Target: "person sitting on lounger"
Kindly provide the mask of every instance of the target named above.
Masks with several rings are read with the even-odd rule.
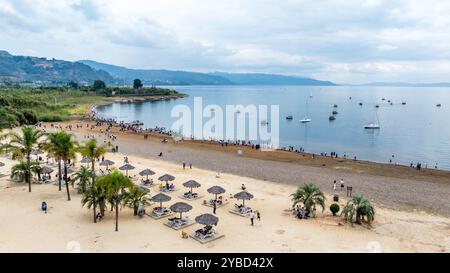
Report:
[[[41,208],[43,212],[44,210],[45,214],[47,214],[48,206],[46,202],[44,202],[46,201],[42,202]]]

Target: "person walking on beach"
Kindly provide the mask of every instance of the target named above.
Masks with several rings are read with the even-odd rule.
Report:
[[[182,166],[183,164],[183,170],[187,169],[186,168],[186,162],[183,161]]]
[[[189,166],[192,171],[193,165],[191,161],[190,160],[189,162]]]
[[[345,185],[345,183],[343,179],[341,179],[340,183],[341,187],[341,191],[344,191]]]
[[[253,211],[251,211],[250,214],[251,226],[254,226],[254,221],[255,215]]]
[[[337,189],[337,182],[338,181],[334,180],[333,189],[335,192]]]
[[[260,225],[261,223],[261,215],[259,211],[257,213],[257,219],[259,223]]]

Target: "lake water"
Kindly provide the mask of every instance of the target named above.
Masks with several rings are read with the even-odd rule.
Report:
[[[96,108],[98,115],[107,118],[113,118],[119,121],[129,122],[138,120],[144,122],[144,127],[148,128],[161,127],[170,128],[176,119],[171,117],[172,108],[180,104],[193,107],[195,97],[202,97],[203,105],[214,104],[221,106],[225,109],[225,105],[280,105],[279,135],[281,147],[293,146],[297,149],[302,148],[309,152],[322,153],[336,152],[341,156],[345,154],[349,157],[386,163],[395,155],[392,161],[408,165],[413,161],[433,169],[437,162],[439,169],[450,169],[450,88],[332,87],[266,86],[180,86],[171,88],[191,96],[182,99],[149,103],[127,104],[117,103]],[[377,115],[381,126],[381,130],[365,130],[364,125],[373,122],[378,123]],[[298,121],[308,115],[312,119],[311,123],[303,124]],[[339,111],[335,121],[330,122],[329,118],[333,110]],[[288,115],[294,116],[292,121],[285,120]],[[393,105],[388,104],[388,100],[392,101]],[[443,107],[436,107],[439,102]],[[332,107],[338,105],[337,110]],[[374,107],[378,104],[379,108]]]

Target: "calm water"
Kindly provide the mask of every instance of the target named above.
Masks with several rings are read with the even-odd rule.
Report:
[[[127,122],[138,120],[143,121],[146,128],[162,127],[170,128],[175,120],[171,116],[171,109],[179,103],[193,107],[194,97],[202,97],[204,106],[216,103],[225,109],[225,105],[280,105],[280,147],[291,145],[297,149],[301,147],[310,152],[336,152],[341,156],[346,154],[350,157],[356,156],[361,159],[387,163],[395,155],[394,162],[409,165],[410,161],[426,164],[432,169],[437,162],[439,168],[450,169],[450,128],[448,119],[450,118],[450,88],[415,88],[329,87],[266,86],[182,86],[173,88],[191,96],[187,98],[153,103],[129,104],[116,104],[100,107],[96,110],[100,116]],[[376,112],[382,129],[374,131],[364,130],[364,125],[371,122],[377,122]],[[306,116],[306,101],[308,101],[309,117],[314,121],[306,125],[298,121]],[[330,123],[329,118],[336,103],[338,113],[336,121]],[[294,120],[289,122],[285,117],[293,114]],[[391,100],[395,105],[389,105],[386,100]],[[379,110],[374,109],[376,104],[380,105]],[[435,105],[439,103],[443,105],[439,108]],[[384,103],[381,98],[387,98]],[[407,106],[401,103],[407,101]],[[361,101],[364,105],[360,106]]]

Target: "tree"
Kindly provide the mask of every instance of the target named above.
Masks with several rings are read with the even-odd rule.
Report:
[[[94,223],[98,222],[97,221],[96,214],[96,199],[95,192],[96,194],[95,187],[96,176],[95,169],[95,160],[101,157],[106,154],[107,150],[108,149],[104,146],[99,146],[98,147],[97,142],[94,138],[94,140],[90,140],[78,149],[82,156],[86,157],[91,159],[91,164],[92,180],[91,187],[95,188],[92,192],[93,196],[93,203]]]
[[[82,166],[75,175],[72,181],[72,186],[74,186],[74,183],[78,181],[78,185],[79,193],[84,193],[88,187],[91,181],[92,175],[92,171],[88,168],[84,166]]]
[[[106,203],[106,194],[104,189],[100,187],[99,187],[97,183],[96,185],[92,186],[86,188],[85,192],[83,193],[82,202],[82,207],[87,206],[88,210],[94,207],[94,201],[98,206],[100,210],[100,214],[105,217]]]
[[[133,88],[136,89],[141,89],[143,86],[142,81],[139,79],[135,79],[133,84]]]
[[[316,207],[317,205],[321,206],[323,211],[325,210],[325,202],[326,198],[323,193],[316,185],[312,184],[306,184],[303,186],[298,188],[296,192],[292,195],[293,207],[300,203],[302,203],[308,211],[312,213],[315,217]]]
[[[69,184],[68,186],[67,165],[70,160],[76,160],[77,143],[74,139],[74,135],[63,132],[57,132],[49,135],[48,138],[48,142],[43,146],[45,150],[52,153],[58,160],[59,164],[59,179],[60,191],[61,189],[61,166],[60,162],[63,161],[64,173],[64,180],[66,183],[66,188],[68,200],[69,201],[71,200],[70,195]]]
[[[126,194],[125,193],[124,200],[125,204],[134,210],[134,216],[137,216],[139,207],[149,206],[150,202],[150,197],[149,199],[148,195],[150,191],[141,187],[140,187],[133,185]]]
[[[59,153],[60,150],[59,135],[58,133],[52,133],[47,135],[47,141],[43,144],[43,149],[50,153],[54,155],[55,158],[58,162],[58,181],[59,191],[63,190],[62,189],[62,158],[60,154]]]
[[[69,202],[71,200],[67,173],[68,171],[68,166],[67,165],[70,159],[72,161],[76,159],[76,148],[78,144],[74,139],[74,135],[63,132],[59,132],[60,146],[61,149],[59,153],[63,161],[64,165],[64,180],[66,183],[66,188],[68,199]]]
[[[33,150],[39,148],[42,144],[41,139],[45,134],[41,131],[37,129],[30,127],[26,126],[21,128],[21,134],[15,133],[17,132],[12,132],[8,135],[9,139],[9,143],[5,145],[1,149],[6,151],[11,152],[16,155],[21,159],[25,159],[26,164],[23,166],[27,169],[24,174],[25,182],[27,182],[29,186],[29,192],[31,192],[31,183],[32,171],[31,154]]]
[[[15,177],[19,179],[19,182],[26,182],[29,176],[31,178],[33,173],[37,173],[39,177],[42,170],[42,169],[39,165],[39,164],[35,162],[30,162],[31,166],[30,167],[26,161],[21,161],[20,163],[13,166],[11,170],[11,178]]]
[[[374,219],[375,215],[375,209],[371,204],[369,200],[362,196],[355,196],[350,199],[347,204],[343,209],[342,214],[345,218],[345,221],[348,222],[353,223],[355,218],[355,223],[361,225],[362,221],[366,221],[370,225]]]
[[[116,213],[115,229],[116,233],[118,231],[119,211],[119,205],[122,204],[123,198],[125,195],[125,190],[130,188],[134,186],[134,185],[128,177],[124,175],[120,172],[116,170],[110,174],[103,176],[98,179],[98,187],[105,189],[106,196],[109,200],[109,198],[114,199],[115,203],[115,215]]]
[[[104,90],[106,89],[106,85],[104,81],[100,80],[95,80],[93,86],[93,88],[95,91]]]

